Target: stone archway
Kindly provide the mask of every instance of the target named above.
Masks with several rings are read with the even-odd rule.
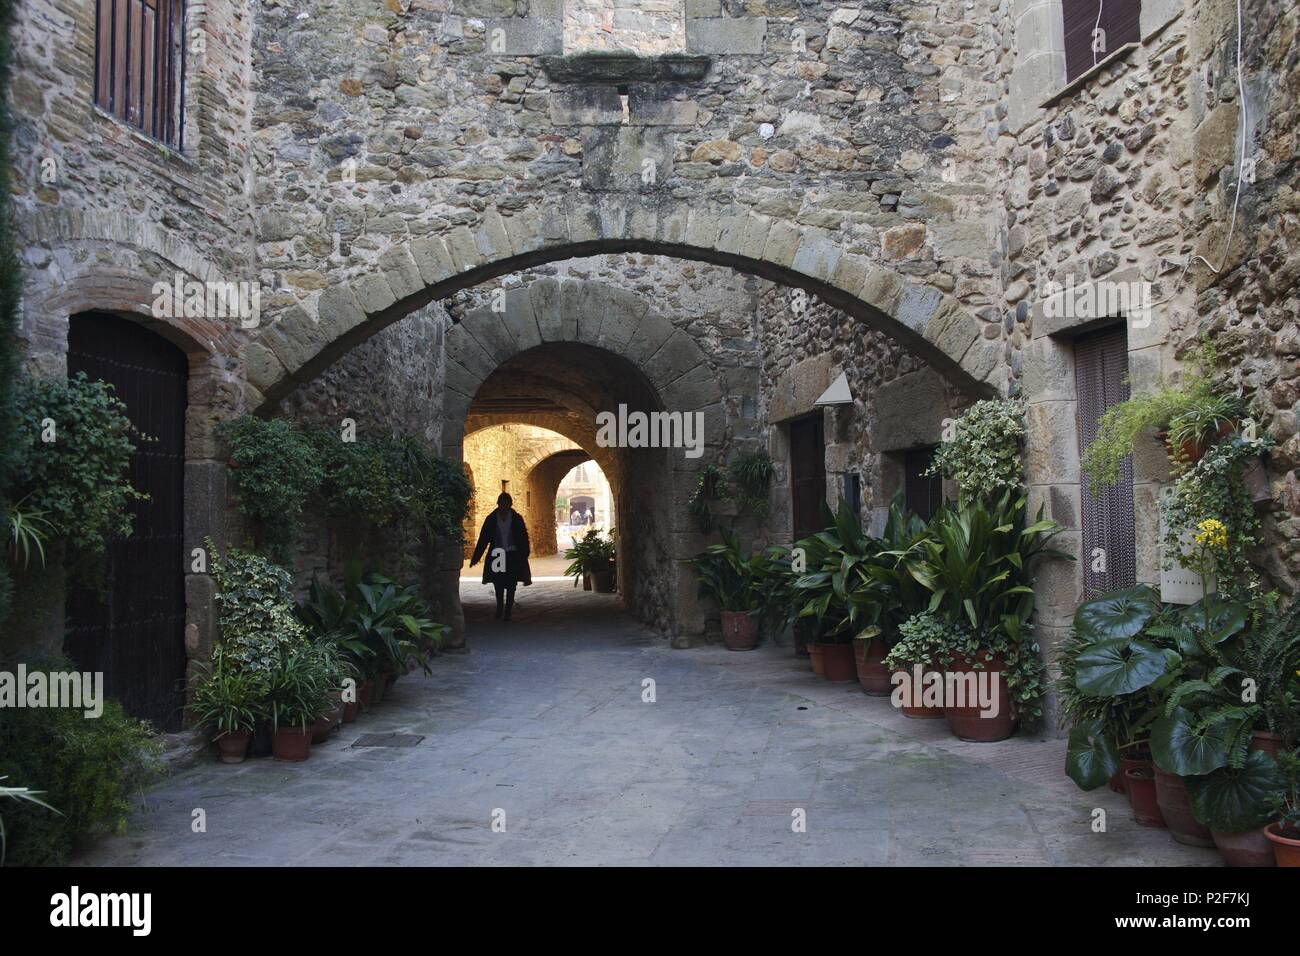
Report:
[[[618,252],[641,252],[716,263],[808,291],[872,328],[891,335],[946,376],[975,394],[997,394],[1007,386],[1000,329],[971,316],[956,299],[930,286],[914,284],[869,257],[847,251],[834,232],[753,212],[736,212],[734,206],[649,204],[616,197],[600,202],[581,195],[504,215],[491,207],[477,223],[391,245],[366,272],[330,286],[311,299],[267,315],[273,321],[243,347],[251,407],[270,406],[300,382],[310,379],[359,342],[423,305],[492,278],[562,259]],[[503,323],[516,341],[546,340],[549,331],[518,294],[512,307],[508,294]]]
[[[525,480],[527,490],[531,500],[528,518],[534,530],[532,534],[534,553],[541,555],[557,554],[560,550],[557,541],[557,513],[555,507],[556,496],[561,482],[567,474],[579,465],[592,460],[591,456],[583,449],[571,449],[554,453],[533,465],[529,470]]]

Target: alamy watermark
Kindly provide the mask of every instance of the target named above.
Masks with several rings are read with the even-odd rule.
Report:
[[[619,404],[617,412],[603,410],[596,415],[597,434],[596,442],[599,447],[639,448],[684,448],[686,458],[699,458],[703,453],[704,416],[702,412],[629,411],[627,404]]]
[[[19,664],[16,671],[0,671],[0,708],[58,708],[81,709],[85,718],[99,718],[103,712],[103,672],[62,672],[28,671],[26,664]]]
[[[994,718],[1001,714],[1000,673],[986,670],[958,672],[925,671],[918,663],[911,672],[897,671],[890,677],[894,687],[890,702],[896,707],[941,707],[950,708],[979,707],[981,718]]]
[[[1126,317],[1133,328],[1144,329],[1150,326],[1152,318],[1152,283],[1144,281],[1093,281],[1078,282],[1070,275],[1064,284],[1056,281],[1048,281],[1043,290],[1044,301],[1043,306],[1044,315],[1050,318],[1093,319]]]
[[[151,309],[154,318],[214,318],[237,319],[241,327],[247,329],[256,328],[260,323],[261,289],[259,283],[246,281],[207,281],[187,280],[178,273],[172,282],[158,281],[152,287],[153,301]]]

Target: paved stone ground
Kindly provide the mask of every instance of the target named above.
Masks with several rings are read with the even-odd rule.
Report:
[[[1102,865],[1217,865],[1216,852],[1187,848],[1133,823],[1125,799],[1108,791],[1082,794],[1061,774],[1062,742],[1019,739],[984,745],[956,742],[940,721],[912,721],[851,685],[828,685],[786,646],[735,654],[715,647],[673,651],[622,615],[616,599],[548,581],[520,591],[517,620],[505,625],[492,620],[490,588],[464,582],[472,652],[438,657],[431,677],[404,677],[385,701],[295,766],[261,758],[234,767],[205,762],[152,789],[126,836],[106,839],[81,859],[86,864],[276,865],[599,864],[753,865],[758,864],[932,865],[1040,863]],[[358,736],[386,731],[425,735],[413,748],[356,748]],[[1108,811],[1108,833],[1092,833],[1092,808]],[[807,810],[807,833],[791,832],[793,808]],[[192,810],[206,810],[207,833],[191,833]],[[644,678],[655,680],[656,703],[641,702]],[[492,832],[492,815],[505,811],[506,833]]]

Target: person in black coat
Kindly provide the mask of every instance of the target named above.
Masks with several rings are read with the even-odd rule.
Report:
[[[497,499],[498,508],[485,519],[470,564],[472,568],[487,553],[481,582],[494,584],[496,600],[496,617],[510,621],[517,583],[521,581],[526,587],[532,584],[529,562],[530,546],[526,525],[521,515],[513,510],[511,496],[503,492]]]

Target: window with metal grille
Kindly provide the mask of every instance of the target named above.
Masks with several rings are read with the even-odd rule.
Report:
[[[184,68],[184,0],[96,0],[95,104],[156,140],[178,149],[184,148],[182,127]]]
[[[1136,582],[1135,532],[1132,459],[1124,458],[1119,481],[1093,494],[1086,479],[1082,480],[1082,535],[1085,596],[1089,598],[1108,591],[1132,587]],[[1123,325],[1078,337],[1075,342],[1076,380],[1080,453],[1084,453],[1096,438],[1099,421],[1105,411],[1129,397],[1127,338]]]
[[[1125,44],[1140,41],[1140,26],[1141,0],[1063,0],[1064,38],[1067,82],[1071,82]]]

